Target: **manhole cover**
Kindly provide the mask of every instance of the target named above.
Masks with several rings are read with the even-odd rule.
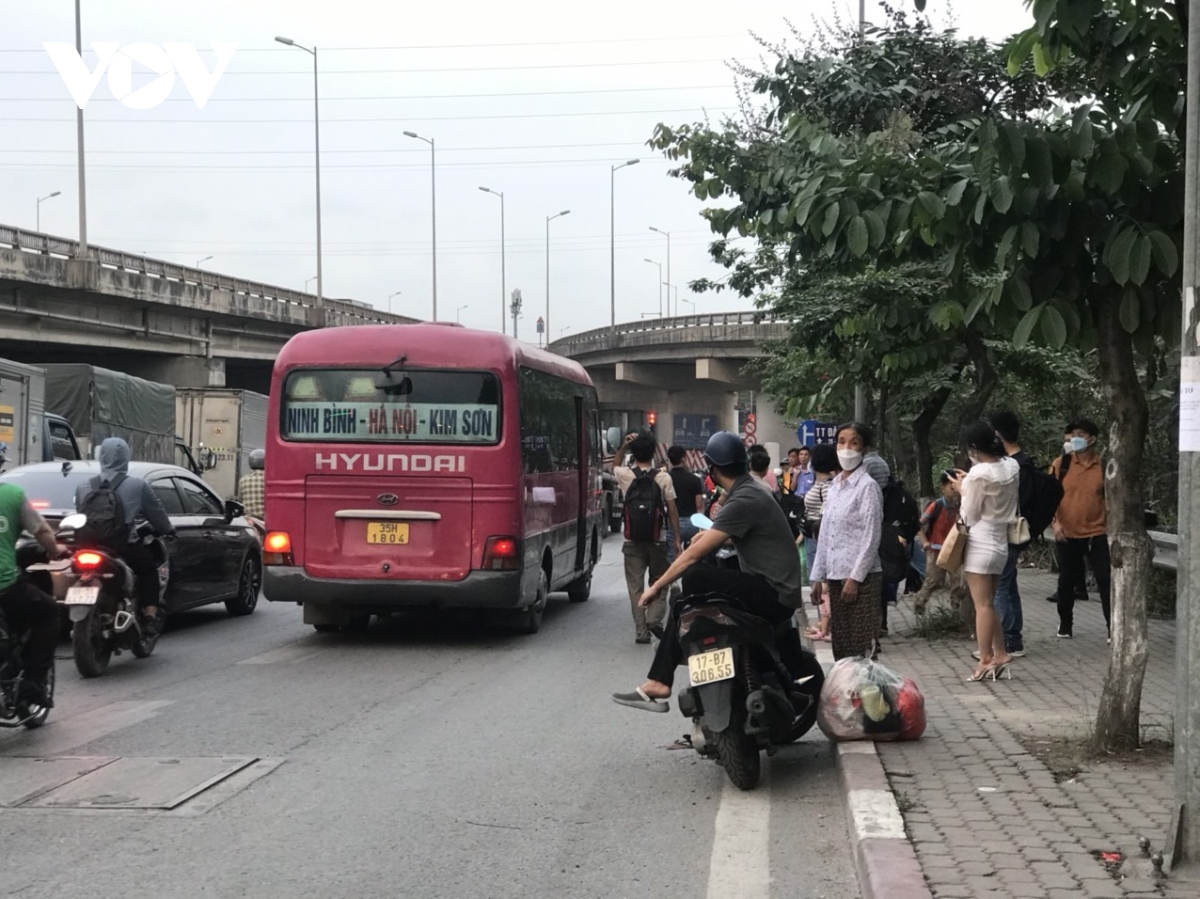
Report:
[[[114,758],[104,757],[78,758],[5,758],[0,761],[0,807],[12,808],[20,805],[113,762]]]
[[[253,764],[258,759],[251,757],[225,758],[120,758],[23,803],[23,807],[93,809],[173,809],[195,796]]]

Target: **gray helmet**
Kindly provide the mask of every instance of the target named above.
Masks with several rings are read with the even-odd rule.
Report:
[[[738,464],[745,464],[748,459],[747,450],[742,440],[734,433],[727,431],[720,431],[712,435],[707,442],[703,457],[708,464],[720,467]]]
[[[249,468],[252,470],[264,470],[265,466],[265,451],[262,449],[254,449],[249,455]]]

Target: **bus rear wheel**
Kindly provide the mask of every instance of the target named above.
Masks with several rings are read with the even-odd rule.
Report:
[[[570,602],[575,603],[579,603],[587,601],[590,597],[593,573],[590,569],[584,576],[569,584],[566,591]]]
[[[544,570],[540,573],[537,591],[533,602],[518,613],[520,617],[518,627],[519,632],[528,635],[536,634],[540,629],[549,591],[547,575]]]

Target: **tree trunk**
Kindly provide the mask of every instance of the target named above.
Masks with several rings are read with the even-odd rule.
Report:
[[[1148,411],[1146,399],[1138,378],[1130,335],[1119,321],[1120,294],[1110,289],[1095,292],[1090,300],[1098,334],[1098,355],[1100,378],[1110,422],[1109,441],[1104,476],[1108,536],[1112,562],[1112,647],[1096,720],[1095,739],[1097,749],[1112,751],[1130,749],[1140,744],[1140,701],[1148,656],[1146,602],[1146,587],[1153,559],[1153,545],[1143,524],[1143,460]]]
[[[920,413],[913,419],[912,428],[918,473],[918,485],[921,497],[934,497],[938,495],[933,482],[933,458],[930,440],[933,427],[944,408],[952,392],[949,387],[945,387],[928,397],[923,405]]]
[[[976,332],[964,327],[960,332],[968,352],[968,356],[974,368],[975,390],[964,402],[962,416],[964,424],[970,424],[982,419],[985,409],[998,382],[998,377],[991,360],[989,351],[981,336]]]

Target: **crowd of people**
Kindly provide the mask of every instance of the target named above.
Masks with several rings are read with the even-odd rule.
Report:
[[[670,466],[656,471],[656,441],[651,434],[630,435],[624,447],[633,457],[632,465],[615,468],[623,489],[642,478],[657,485],[647,502],[661,506],[661,527],[633,540],[627,529],[625,551],[627,583],[638,643],[669,639],[669,600],[689,586],[679,580],[702,555],[687,549],[697,534],[690,517],[706,512],[713,521],[702,542],[706,554],[716,548],[714,533],[737,546],[743,572],[764,577],[778,603],[760,602],[770,617],[792,605],[791,566],[795,564],[819,611],[818,621],[804,632],[812,640],[830,641],[835,659],[877,655],[888,629],[888,610],[903,589],[912,596],[915,613],[925,615],[931,598],[943,589],[961,602],[977,644],[968,682],[1009,678],[1011,664],[1026,653],[1018,575],[1020,554],[1047,530],[1053,533],[1059,572],[1056,602],[1059,614],[1058,638],[1072,639],[1075,602],[1087,598],[1085,564],[1091,564],[1107,626],[1110,622],[1110,565],[1106,532],[1102,460],[1096,448],[1099,427],[1085,418],[1067,425],[1062,453],[1049,467],[1041,467],[1020,445],[1020,422],[1015,414],[1001,410],[961,431],[961,466],[939,472],[939,495],[918,508],[877,451],[871,428],[855,421],[837,427],[834,443],[792,448],[778,471],[765,449],[755,446],[719,459],[706,451],[707,479],[685,468],[686,451],[676,445],[666,450]],[[624,703],[644,707],[669,696],[674,656],[668,652],[666,660],[657,658],[650,680]],[[762,538],[747,558],[748,510],[773,527],[773,553],[789,556],[773,564],[761,553]],[[782,548],[778,516],[748,502],[747,490],[769,496],[791,526],[792,546]]]

